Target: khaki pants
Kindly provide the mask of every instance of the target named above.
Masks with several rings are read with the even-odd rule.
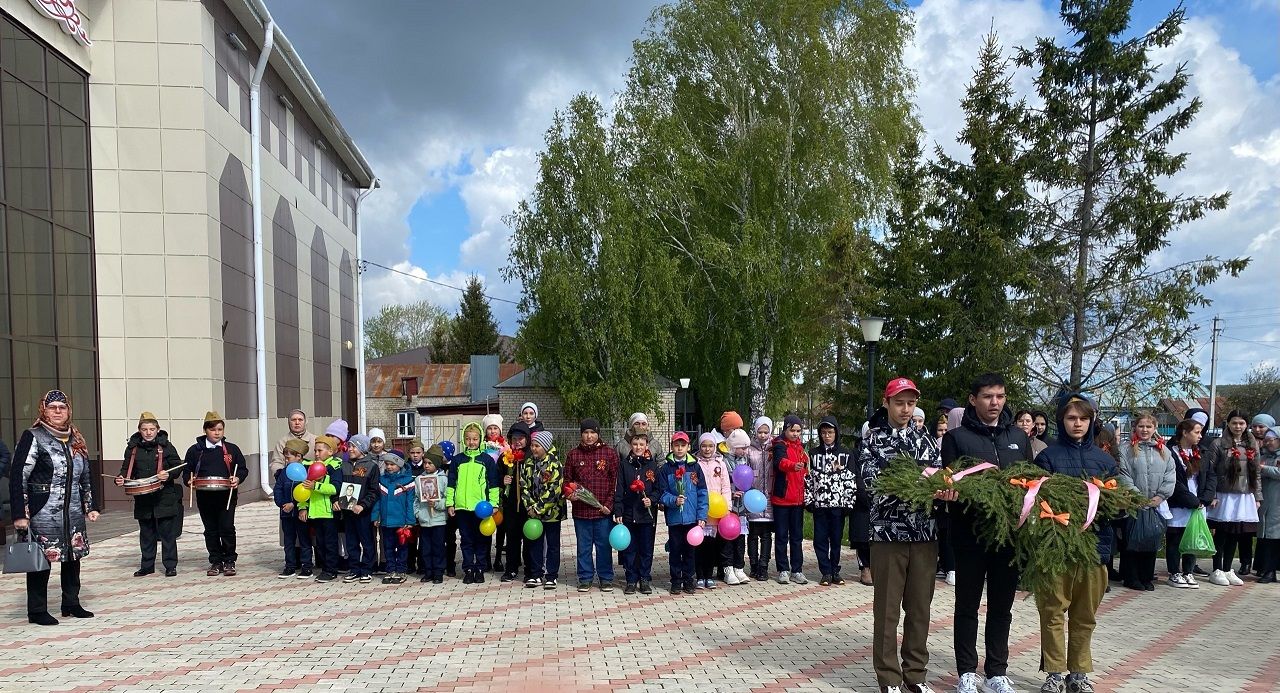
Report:
[[[927,645],[931,602],[934,592],[938,550],[938,542],[872,542],[870,546],[872,572],[874,577],[873,620],[873,663],[879,687],[926,682],[929,656]],[[901,666],[898,661],[897,640],[897,626],[904,611]]]
[[[1093,671],[1091,655],[1091,638],[1096,625],[1096,613],[1108,585],[1106,566],[1086,566],[1076,567],[1063,576],[1056,585],[1045,593],[1036,593],[1036,602],[1039,613],[1042,644],[1042,670],[1048,673],[1062,673],[1067,672],[1088,673]]]

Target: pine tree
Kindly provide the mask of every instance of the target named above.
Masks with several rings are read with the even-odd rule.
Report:
[[[450,357],[448,362],[457,363],[469,363],[470,356],[496,354],[499,335],[498,327],[493,315],[488,297],[484,293],[483,284],[477,276],[471,276],[468,281],[461,299],[458,314],[450,321],[447,346]]]

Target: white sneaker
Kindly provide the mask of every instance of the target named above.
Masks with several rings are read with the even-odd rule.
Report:
[[[1167,580],[1168,584],[1176,588],[1189,588],[1189,584],[1187,584],[1183,575],[1179,573],[1174,573]]]
[[[997,676],[987,678],[983,686],[984,693],[1018,693],[1008,676]]]
[[[806,584],[808,581],[804,574],[800,572],[790,573],[790,582],[793,584]]]
[[[703,582],[705,582],[705,588],[708,590],[713,590],[717,588],[716,579],[708,579]]]
[[[1184,587],[1185,586],[1192,589],[1199,589],[1199,584],[1191,573],[1183,574]]]
[[[776,580],[778,584],[788,584],[789,580],[789,573],[786,571],[779,571]]]
[[[932,689],[930,685],[926,683],[921,683],[919,684],[914,684],[914,690],[918,693],[935,693],[934,689]]]
[[[980,693],[979,687],[980,677],[975,673],[969,672],[961,675],[955,693]]]
[[[751,581],[746,572],[742,569],[735,568],[734,570],[738,579],[739,584],[746,584]]]
[[[1220,570],[1215,570],[1211,573],[1210,582],[1215,585],[1224,586],[1228,586],[1231,584],[1226,573]]]
[[[736,571],[731,568],[726,569],[725,583],[731,586],[741,584]]]
[[[1229,582],[1231,586],[1240,586],[1244,585],[1243,580],[1237,576],[1234,570],[1233,570],[1226,573],[1226,577]]]
[[[954,570],[946,572],[945,581],[947,585],[954,586],[956,583],[956,574]]]
[[[889,686],[885,688],[885,693],[903,693],[903,689],[898,686]]]

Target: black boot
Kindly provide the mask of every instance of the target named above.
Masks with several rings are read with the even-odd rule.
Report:
[[[84,609],[79,605],[75,605],[70,607],[64,607],[61,612],[63,617],[71,616],[77,618],[93,618],[94,614]]]
[[[56,625],[60,622],[46,611],[38,614],[29,614],[28,617],[30,623],[39,625],[48,626]]]
[[[1258,581],[1259,584],[1268,584],[1276,582],[1276,571],[1271,570],[1266,572],[1262,575]]]

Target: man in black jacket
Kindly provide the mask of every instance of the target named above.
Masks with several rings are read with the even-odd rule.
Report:
[[[954,650],[960,680],[956,693],[1013,693],[1014,689],[1006,674],[1009,654],[1009,633],[1012,619],[1011,611],[1019,578],[1011,546],[988,546],[977,538],[974,527],[975,515],[961,502],[951,511],[951,538],[956,562]],[[961,426],[946,433],[940,446],[943,465],[952,466],[960,458],[974,458],[1005,468],[1019,461],[1032,462],[1030,440],[1024,431],[1013,425],[1013,415],[1006,405],[1005,379],[1000,374],[988,373],[980,376],[973,382]],[[985,682],[976,674],[978,614],[985,583],[988,605],[985,634]]]

